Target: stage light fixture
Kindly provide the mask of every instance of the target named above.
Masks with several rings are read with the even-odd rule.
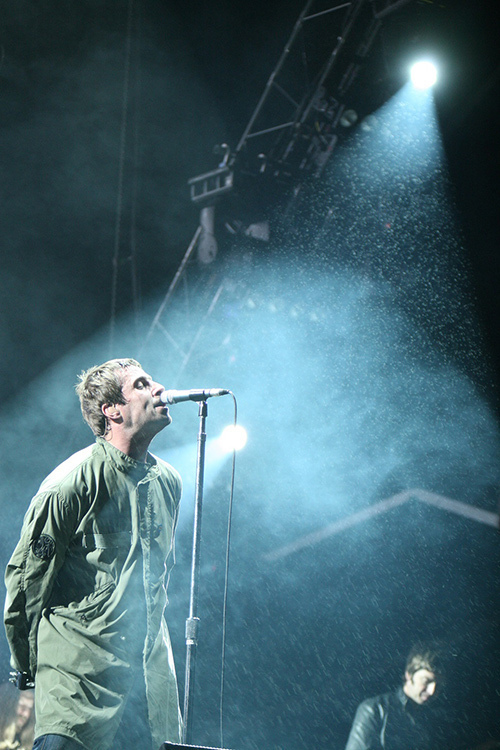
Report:
[[[231,452],[234,450],[241,450],[246,445],[247,439],[247,432],[241,425],[228,425],[223,431],[220,437],[220,444],[225,452]]]
[[[413,65],[410,72],[412,82],[415,88],[423,90],[431,87],[437,82],[437,70],[435,65],[431,62],[427,60],[422,60]]]

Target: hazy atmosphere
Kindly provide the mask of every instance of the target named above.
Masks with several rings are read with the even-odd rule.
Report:
[[[357,704],[401,683],[406,654],[417,641],[433,642],[442,651],[448,675],[432,714],[445,750],[464,750],[499,738],[498,697],[500,591],[499,508],[500,476],[498,289],[498,26],[486,3],[446,2],[366,3],[380,12],[381,25],[367,55],[346,45],[336,57],[312,131],[302,131],[290,153],[322,146],[321,116],[330,106],[335,137],[307,172],[310,149],[293,169],[254,140],[235,158],[235,191],[212,202],[191,201],[187,180],[222,166],[226,142],[233,153],[303,8],[303,2],[246,3],[149,0],[66,3],[27,0],[0,4],[0,166],[2,201],[0,468],[1,560],[4,568],[16,543],[28,503],[46,474],[67,456],[93,442],[73,390],[79,371],[112,357],[134,357],[166,388],[225,388],[233,392],[249,442],[236,456],[228,588],[222,736],[220,730],[221,638],[232,455],[221,455],[216,438],[235,415],[231,396],[209,400],[200,582],[200,627],[191,744],[238,750],[344,748]],[[172,405],[172,425],[155,438],[151,450],[181,471],[184,487],[167,613],[182,694],[190,573],[198,420],[196,403]],[[443,75],[434,89],[419,92],[407,81],[406,68],[419,49],[437,59]],[[216,253],[207,260],[198,244],[185,256],[206,205],[215,206]],[[325,20],[313,55],[326,61],[339,32],[347,35],[343,6]],[[3,634],[0,643],[0,684],[8,680],[9,650]],[[360,66],[351,88],[346,85],[351,60]],[[283,116],[277,104],[270,123]]]

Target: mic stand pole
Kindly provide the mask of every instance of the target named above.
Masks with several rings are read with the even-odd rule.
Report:
[[[198,446],[196,476],[193,543],[191,573],[190,596],[189,616],[186,622],[185,636],[186,640],[186,653],[184,699],[182,738],[182,744],[188,744],[191,739],[192,720],[190,712],[190,705],[194,688],[195,666],[195,661],[199,619],[197,615],[198,603],[199,573],[200,547],[203,489],[206,437],[205,427],[208,410],[206,400],[199,403],[199,413],[200,421],[198,437]]]

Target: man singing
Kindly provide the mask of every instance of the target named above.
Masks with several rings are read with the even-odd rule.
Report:
[[[167,408],[159,398],[165,388],[153,380],[134,359],[115,359],[82,373],[76,388],[84,418],[97,438],[94,444],[68,458],[43,481],[25,516],[20,540],[7,566],[5,620],[13,668],[35,683],[36,739],[32,750],[107,750],[111,748],[156,750],[165,740],[180,741],[181,721],[173,656],[164,614],[168,576],[173,562],[174,535],[181,493],[181,477],[170,465],[148,452],[153,437],[172,422]]]

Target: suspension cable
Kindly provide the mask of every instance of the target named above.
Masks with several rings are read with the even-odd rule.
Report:
[[[128,5],[124,68],[123,81],[121,127],[118,172],[118,181],[115,220],[114,245],[112,263],[112,279],[110,324],[109,341],[110,357],[113,356],[114,340],[116,322],[118,278],[119,271],[120,249],[123,209],[123,194],[125,155],[127,132],[127,121],[130,85],[130,72],[132,28],[134,0],[129,0]]]

